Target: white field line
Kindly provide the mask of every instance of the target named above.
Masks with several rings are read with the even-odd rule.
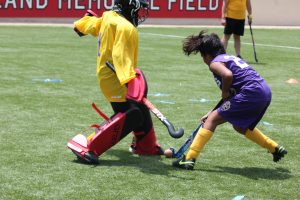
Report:
[[[277,45],[261,44],[257,44],[257,43],[254,45],[258,46],[268,47],[279,48],[292,49],[296,50],[300,50],[300,47],[286,46]],[[174,35],[161,34],[151,33],[139,33],[141,34],[150,35],[162,37],[174,38],[178,38],[182,39],[185,38],[185,37]],[[254,44],[250,43],[242,42],[242,44],[248,45],[252,45]],[[230,42],[232,42],[231,40]]]
[[[64,23],[27,23],[23,22],[25,23],[18,22],[14,23],[6,22],[0,22],[0,26],[20,26],[37,27],[72,27],[74,26],[73,23],[68,23],[70,24]]]
[[[159,25],[155,24],[154,25],[148,24],[142,24],[138,26],[140,27],[151,28],[215,28],[224,29],[224,27],[220,25],[167,25],[163,24]],[[257,25],[253,25],[252,28],[255,29],[290,29],[295,30],[300,29],[300,26],[267,26]],[[250,29],[248,28],[250,27],[245,25],[245,29]]]
[[[276,48],[280,48],[291,49],[300,50],[300,47],[287,46],[275,45],[261,44],[257,44],[255,43],[256,46],[271,47]],[[251,43],[246,43],[242,42],[242,44],[250,45],[254,45]]]
[[[64,27],[73,27],[73,23],[72,22],[64,23],[59,22],[59,21],[54,23],[48,22],[4,22],[0,21],[0,26],[45,26]],[[160,24],[162,25],[156,24],[143,24],[138,27],[149,28],[175,28],[218,28],[222,29],[225,27],[218,25],[170,25]],[[300,29],[300,26],[269,26],[253,25],[252,27],[255,29],[291,29],[295,30],[296,29]],[[245,25],[245,29],[249,29],[249,27]],[[1,17],[0,19],[1,21]]]
[[[55,24],[57,23],[4,23],[0,22],[0,26],[43,26],[62,27],[73,27],[73,24],[59,23]],[[254,45],[259,46],[268,47],[279,48],[292,49],[296,50],[300,50],[300,47],[286,46],[277,45],[261,44],[257,44],[257,43]],[[179,38],[183,39],[185,37],[174,35],[161,34],[151,33],[140,33],[143,34],[153,35],[155,36],[173,38]],[[140,27],[166,27],[175,27],[173,28],[180,27],[190,27],[188,26],[177,26],[173,25],[169,26],[164,25],[158,26],[160,25],[143,25]],[[266,29],[270,28],[295,29],[299,29],[300,27],[259,27],[259,26],[256,28],[266,28]],[[242,44],[248,45],[252,45],[252,43],[248,43],[242,42]],[[221,27],[219,26],[210,26],[212,27],[219,28]],[[200,27],[202,26],[189,26],[192,27]],[[208,26],[204,26],[202,27],[207,27]],[[231,42],[233,41],[228,41]]]

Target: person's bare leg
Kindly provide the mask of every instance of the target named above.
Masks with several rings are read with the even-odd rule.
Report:
[[[230,40],[231,35],[224,34],[223,38],[221,40],[222,44],[223,43],[225,50],[227,49],[229,38]]]
[[[241,43],[240,36],[238,35],[233,34],[235,35],[233,35],[234,41],[234,45],[235,51],[237,56],[241,56]]]

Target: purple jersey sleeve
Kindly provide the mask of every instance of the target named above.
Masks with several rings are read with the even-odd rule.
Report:
[[[214,62],[221,62],[225,64],[227,68],[231,71],[233,75],[233,79],[231,87],[231,90],[233,90],[237,93],[239,93],[244,90],[251,91],[257,90],[261,90],[267,93],[270,93],[269,88],[263,78],[254,70],[252,66],[251,66],[241,59],[235,56],[225,54],[221,54],[216,57],[212,60],[212,64]],[[219,88],[222,88],[222,78],[216,74],[213,74],[216,82]],[[258,86],[263,86],[259,89]],[[268,90],[269,91],[264,91],[264,90]]]

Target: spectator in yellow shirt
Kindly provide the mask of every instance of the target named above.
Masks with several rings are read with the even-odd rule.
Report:
[[[236,55],[241,58],[241,41],[240,37],[244,35],[244,30],[246,14],[247,9],[249,24],[253,23],[252,22],[252,10],[251,1],[249,0],[225,0],[223,1],[222,12],[222,17],[221,24],[226,27],[224,27],[224,35],[222,39],[222,42],[226,50],[228,45],[228,41],[233,33],[234,42],[234,46]]]

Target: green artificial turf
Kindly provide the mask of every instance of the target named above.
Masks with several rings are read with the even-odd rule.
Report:
[[[97,46],[97,39],[90,37],[79,38],[69,27],[30,27],[0,26],[0,145],[0,199],[121,199],[168,199],[231,199],[239,195],[245,196],[245,200],[270,199],[299,199],[300,173],[299,139],[300,127],[299,84],[289,84],[284,81],[292,78],[300,80],[300,30],[276,29],[255,29],[254,33],[259,63],[255,63],[250,33],[247,28],[242,39],[242,55],[266,80],[272,89],[273,97],[272,103],[258,127],[267,135],[287,148],[289,154],[279,163],[272,162],[272,155],[265,150],[236,133],[229,124],[220,126],[201,154],[193,172],[174,169],[171,165],[172,160],[163,157],[133,156],[128,151],[131,134],[100,157],[100,164],[96,166],[79,163],[66,145],[69,139],[93,123],[99,123],[103,121],[91,107],[91,103],[95,102],[107,115],[111,115],[112,111],[109,104],[99,91],[95,73]],[[185,135],[177,140],[170,137],[165,127],[153,116],[153,120],[159,143],[165,148],[173,146],[177,149],[197,126],[201,117],[216,104],[220,97],[220,92],[214,82],[211,74],[199,55],[187,57],[182,52],[181,47],[183,38],[191,34],[196,34],[203,28],[154,28],[140,27],[139,32],[139,67],[143,69],[148,81],[149,91],[148,97],[157,107],[177,128],[181,127],[185,128]],[[214,29],[208,28],[209,32],[215,32],[222,35],[222,29]],[[234,53],[233,43],[229,43],[228,53]],[[58,79],[62,82],[44,82],[45,79]],[[208,100],[201,103],[201,99]]]

